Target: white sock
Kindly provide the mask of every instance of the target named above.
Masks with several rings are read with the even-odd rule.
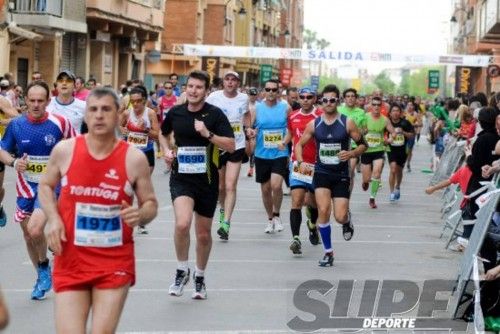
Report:
[[[195,276],[198,277],[204,277],[204,273],[205,271],[198,268],[198,266],[195,266]]]
[[[178,261],[177,269],[182,270],[187,272],[188,270],[188,261]]]

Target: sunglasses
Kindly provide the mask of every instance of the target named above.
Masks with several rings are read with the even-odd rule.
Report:
[[[274,93],[278,91],[280,89],[276,88],[266,88],[268,87],[264,88],[266,92],[274,92]]]
[[[338,102],[339,99],[337,98],[322,98],[321,102],[325,104],[328,103],[333,104]]]
[[[130,99],[130,103],[133,104],[141,103],[145,100],[143,99],[138,99],[134,100]]]
[[[254,96],[258,95],[258,93],[256,92],[250,92],[249,95]]]
[[[380,107],[381,105],[381,103],[372,103],[372,106],[376,107]]]
[[[310,100],[314,98],[314,95],[299,95],[299,98],[302,100]]]

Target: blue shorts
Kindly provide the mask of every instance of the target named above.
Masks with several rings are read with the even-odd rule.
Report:
[[[292,190],[296,188],[301,188],[313,193],[314,193],[314,188],[313,184],[308,183],[300,180],[294,179],[292,174],[293,170],[293,162],[289,162],[289,171],[290,169],[289,177],[289,181],[290,189]]]
[[[410,139],[407,139],[406,144],[407,151],[408,150],[412,150],[415,144],[415,139],[414,137]]]
[[[31,188],[34,193],[34,197],[31,198],[17,197],[16,202],[16,209],[14,218],[15,222],[19,223],[28,217],[31,216],[35,209],[42,209],[38,199],[38,184],[34,183],[30,183]],[[60,188],[59,184],[56,188],[56,198],[59,198]]]

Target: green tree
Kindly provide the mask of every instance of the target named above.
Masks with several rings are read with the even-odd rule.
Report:
[[[372,94],[374,90],[378,88],[374,83],[370,82],[366,82],[361,85],[361,88],[359,92],[357,92],[361,95],[367,95]]]
[[[411,82],[410,74],[409,70],[403,70],[402,73],[402,77],[401,82],[398,87],[396,91],[398,95],[410,94],[410,80]]]
[[[374,80],[374,84],[386,94],[394,93],[396,85],[390,78],[387,74],[386,71],[383,71],[377,75]]]
[[[303,38],[303,43],[308,47],[306,48],[311,49],[313,45],[314,44],[315,44],[317,40],[317,32],[309,29],[305,29],[304,31]]]

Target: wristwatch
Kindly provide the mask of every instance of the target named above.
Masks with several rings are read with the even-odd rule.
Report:
[[[214,133],[210,131],[209,130],[209,134],[207,138],[209,140],[210,140],[214,137]]]

